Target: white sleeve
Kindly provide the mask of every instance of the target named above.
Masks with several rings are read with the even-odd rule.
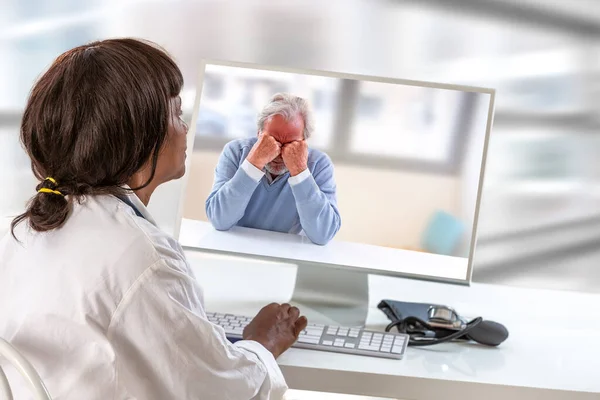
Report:
[[[117,380],[134,398],[153,399],[174,399],[197,398],[207,399],[274,400],[283,398],[287,386],[273,355],[257,342],[241,341],[231,344],[225,336],[223,329],[207,321],[200,297],[201,292],[193,276],[186,273],[186,266],[176,265],[185,261],[161,259],[145,271],[135,284],[124,296],[113,316],[108,331],[108,337],[115,351],[118,375]]]
[[[288,178],[288,182],[291,186],[295,186],[301,183],[308,178],[311,174],[310,170],[307,168],[299,174],[295,176],[291,176]]]
[[[252,164],[246,159],[242,162],[241,167],[253,180],[257,182],[260,181],[265,174],[264,172],[260,170]]]

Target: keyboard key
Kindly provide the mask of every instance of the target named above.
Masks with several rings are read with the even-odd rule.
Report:
[[[389,352],[391,351],[391,347],[387,346],[382,346],[381,349],[382,352]]]
[[[321,337],[322,336],[317,336],[306,335],[302,336],[299,336],[299,339],[302,338],[310,340],[315,340],[320,341]]]
[[[401,346],[394,346],[391,351],[393,353],[397,354],[401,354],[403,349],[403,347]]]
[[[327,340],[325,340],[321,343],[324,345],[329,346],[333,346],[333,341]]]
[[[381,341],[383,338],[383,334],[374,334],[373,337],[374,340],[377,340]]]
[[[355,344],[351,343],[345,343],[344,347],[349,348],[353,348],[351,349],[355,348]]]
[[[297,341],[300,343],[313,344],[319,344],[320,340],[321,339],[310,337],[299,337]]]
[[[327,332],[328,335],[336,335],[338,330],[338,327],[333,326],[329,326],[331,327],[328,327]]]
[[[359,332],[361,331],[355,329],[351,329],[349,332],[348,336],[350,337],[357,338],[359,336]]]
[[[347,336],[348,334],[348,329],[344,329],[340,328],[337,334],[340,336]]]
[[[372,337],[372,333],[368,332],[364,332],[366,333],[363,333],[362,337],[364,338],[368,338],[371,339]]]
[[[304,331],[308,333],[306,334],[315,335],[321,336],[323,333],[323,329],[308,328]]]

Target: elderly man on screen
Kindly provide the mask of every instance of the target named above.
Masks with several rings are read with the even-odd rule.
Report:
[[[206,202],[206,213],[216,230],[228,230],[234,226],[239,226],[295,234],[303,233],[315,244],[326,245],[340,229],[341,220],[337,206],[333,164],[327,155],[317,150],[308,148],[307,140],[312,132],[313,126],[309,108],[305,99],[288,94],[276,94],[260,113],[258,120],[258,137],[234,140],[225,146],[216,168],[213,188]]]

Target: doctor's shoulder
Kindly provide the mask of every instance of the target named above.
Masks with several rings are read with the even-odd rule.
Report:
[[[129,207],[114,196],[94,196],[82,203],[80,207],[88,210],[80,210],[85,216],[80,223],[84,223],[94,227],[96,241],[104,250],[107,266],[113,265],[119,274],[123,274],[135,279],[153,265],[165,260],[170,264],[179,264],[183,259],[183,254],[175,239],[145,219],[137,216]],[[76,206],[74,214],[78,211]]]

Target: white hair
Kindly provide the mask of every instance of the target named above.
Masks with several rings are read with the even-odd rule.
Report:
[[[270,101],[262,110],[259,114],[257,122],[258,131],[262,132],[265,124],[267,120],[275,115],[282,115],[286,120],[290,121],[297,116],[301,116],[304,122],[304,139],[308,139],[311,135],[314,129],[314,125],[312,112],[308,103],[305,99],[288,93],[277,93],[272,97]]]

